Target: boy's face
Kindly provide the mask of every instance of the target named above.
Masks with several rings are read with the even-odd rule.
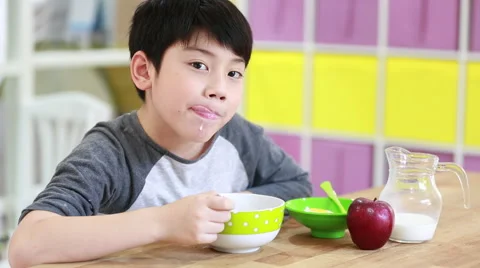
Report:
[[[165,51],[159,73],[155,74],[154,67],[150,63],[147,68],[151,85],[150,91],[147,85],[146,100],[149,113],[153,112],[156,116],[150,114],[149,118],[157,118],[165,123],[162,127],[169,127],[176,135],[185,140],[195,142],[206,142],[222,127],[232,118],[241,102],[243,94],[243,77],[245,66],[243,59],[237,56],[229,49],[219,44],[213,39],[209,39],[207,34],[201,32],[193,36],[192,41],[186,46],[179,43],[172,46]]]

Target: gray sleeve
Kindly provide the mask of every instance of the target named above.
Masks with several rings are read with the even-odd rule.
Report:
[[[98,127],[88,133],[82,141],[63,161],[59,163],[51,180],[43,191],[35,198],[34,202],[22,211],[19,222],[31,211],[36,210],[43,210],[53,212],[63,216],[88,216],[97,214],[102,210],[115,212],[122,204],[114,204],[115,196],[128,186],[122,184],[128,181],[124,155],[122,148],[116,138],[108,130]]]
[[[296,164],[294,160],[288,155],[266,135],[261,131],[256,135],[258,140],[254,143],[258,145],[258,161],[253,176],[253,185],[248,190],[254,193],[270,195],[280,198],[286,201],[287,200],[303,197],[307,197],[312,195],[312,185],[309,179],[309,174]]]

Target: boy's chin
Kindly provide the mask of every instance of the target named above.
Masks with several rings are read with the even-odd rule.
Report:
[[[200,131],[196,133],[189,133],[189,135],[187,135],[187,139],[195,143],[204,143],[208,142],[213,138],[216,133],[216,132],[209,131],[207,132],[200,132]]]
[[[193,140],[193,142],[198,143],[203,143],[203,144],[208,142],[212,139],[213,135],[210,136],[201,138],[197,138]]]

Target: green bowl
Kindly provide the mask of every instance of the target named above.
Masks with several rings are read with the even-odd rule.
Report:
[[[327,197],[311,197],[307,198],[300,198],[287,201],[285,205],[291,217],[311,230],[311,236],[318,238],[341,238],[345,236],[345,232],[347,228],[346,219],[346,213],[341,213],[339,209],[331,199]],[[347,212],[353,200],[348,198],[339,198],[340,202]],[[334,213],[323,213],[307,211],[307,210],[312,208],[329,210]]]

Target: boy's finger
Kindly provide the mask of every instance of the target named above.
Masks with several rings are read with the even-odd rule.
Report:
[[[207,204],[208,207],[214,210],[227,211],[233,210],[235,206],[232,200],[228,198],[221,196],[216,195],[209,198]]]
[[[225,223],[231,220],[231,213],[230,211],[226,211],[210,210],[209,213],[208,218],[210,222],[215,223],[219,223],[223,225]]]
[[[209,244],[215,242],[217,239],[217,234],[215,233],[210,233],[212,234],[206,233],[201,235],[198,241],[198,244]]]
[[[201,193],[201,195],[210,196],[216,196],[219,194],[215,191],[212,190],[207,192]]]
[[[206,224],[208,225],[207,226],[206,233],[209,234],[217,234],[223,231],[225,227],[226,226],[222,223],[218,223],[210,222]]]

